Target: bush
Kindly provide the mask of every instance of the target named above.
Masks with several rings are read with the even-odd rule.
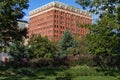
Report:
[[[40,67],[51,66],[53,61],[54,60],[50,59],[38,58],[36,59],[35,57],[33,60],[32,58],[29,62],[29,65],[32,67],[39,68]]]
[[[93,58],[94,56],[86,54],[82,55],[83,54],[78,55],[74,55],[76,56],[72,55],[67,56],[67,59],[65,59],[66,64],[68,64],[70,66],[82,65],[95,66],[95,61],[94,63]]]
[[[52,66],[52,67],[59,66],[63,66],[61,65],[66,66],[68,66],[68,62],[66,57],[62,58],[47,58],[49,59],[45,58],[34,58],[30,60],[29,61],[29,66],[35,68],[45,67]]]
[[[70,66],[75,66],[79,63],[77,63],[78,59],[78,56],[69,55],[69,57],[68,55],[66,61],[65,59],[66,64],[68,64]]]
[[[32,67],[36,67],[36,68],[48,66],[54,66],[52,67],[57,66],[61,66],[61,65],[69,67],[70,66],[83,65],[94,66],[95,64],[93,60],[93,56],[89,55],[85,54],[87,55],[75,55],[75,56],[73,55],[69,55],[65,57],[61,58],[57,57],[53,58],[34,58],[29,61],[29,65]]]
[[[86,65],[82,65],[84,66],[78,66],[72,67],[69,69],[62,71],[57,71],[56,74],[57,78],[62,78],[68,77],[72,79],[73,78],[80,76],[104,76],[104,73],[100,72],[99,72],[96,70],[97,68],[90,67]],[[63,79],[63,80],[64,80],[65,79]]]
[[[92,66],[96,66],[95,62],[94,61],[94,56],[89,54],[83,54],[79,55],[79,58],[77,62],[78,65],[85,65]]]
[[[73,77],[78,76],[102,76],[103,74],[97,72],[96,69],[97,68],[93,68],[86,65],[82,66],[78,66],[72,67],[68,70],[65,71],[65,74],[68,74]]]
[[[57,57],[53,59],[53,65],[56,66],[63,66],[61,65],[65,66],[69,66],[67,59],[67,57],[63,57],[61,58]]]

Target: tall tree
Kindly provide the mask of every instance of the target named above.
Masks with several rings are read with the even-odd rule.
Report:
[[[116,66],[120,66],[120,64],[118,62],[120,58],[120,46],[119,48],[120,42],[120,13],[119,15],[120,11],[120,0],[77,0],[76,2],[82,6],[84,6],[82,7],[90,10],[90,11],[96,14],[100,14],[99,19],[96,23],[91,26],[89,26],[90,32],[90,34],[88,34],[89,53],[94,54],[98,56],[100,58],[102,57],[102,59],[100,59],[97,58],[99,62],[101,61],[100,65],[103,65],[104,68],[106,65],[110,67]]]
[[[80,4],[83,8],[83,9],[87,9],[92,12],[96,14],[100,14],[101,15],[105,12],[112,14],[117,12],[117,10],[120,6],[120,0],[76,0],[76,3]]]
[[[67,55],[67,51],[71,49],[73,49],[70,51],[74,51],[73,48],[74,50],[77,46],[77,43],[75,39],[74,39],[72,35],[69,31],[70,30],[66,30],[66,31],[63,35],[57,46],[58,46],[58,56],[63,57]],[[73,54],[74,54],[74,53],[73,52]]]
[[[54,56],[56,49],[53,43],[52,41],[51,43],[50,39],[49,41],[47,37],[41,37],[40,35],[36,36],[35,35],[31,37],[29,41],[29,47],[30,45],[29,51],[31,59],[32,58],[52,58]]]
[[[17,40],[21,40],[23,35],[27,34],[26,33],[24,34],[19,30],[18,29],[17,21],[18,19],[22,19],[25,14],[23,11],[23,10],[28,8],[29,4],[28,6],[28,1],[30,0],[0,0],[0,34],[3,36],[2,39],[5,43],[6,42],[10,40],[16,41]]]
[[[8,49],[8,53],[12,56],[12,58],[10,62],[14,63],[10,66],[16,67],[20,67],[24,65],[25,66],[26,65],[27,66],[26,62],[27,63],[28,62],[29,54],[28,50],[28,46],[25,46],[23,42],[17,42],[19,41],[12,43],[11,44]]]
[[[102,66],[105,67],[107,63],[108,64],[109,62],[109,66],[114,66],[112,65],[116,66],[117,65],[118,67],[118,63],[115,62],[115,60],[117,61],[119,60],[116,60],[118,56],[119,58],[120,52],[120,46],[119,48],[120,42],[120,34],[116,31],[114,31],[115,27],[119,26],[120,25],[116,24],[117,22],[116,20],[112,20],[110,17],[106,16],[102,17],[100,21],[97,22],[97,24],[92,26],[91,29],[91,33],[89,34],[87,40],[88,38],[89,50],[88,48],[89,52],[90,53],[96,55],[99,57],[101,56],[105,58],[100,60],[102,61],[102,63],[98,65],[101,65],[101,67],[105,60],[106,61],[108,62],[105,62],[105,65]]]

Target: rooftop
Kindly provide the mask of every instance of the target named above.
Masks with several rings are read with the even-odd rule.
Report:
[[[28,23],[28,21],[22,20],[18,20],[16,21],[21,22]]]
[[[30,15],[35,14],[39,12],[49,8],[52,7],[56,7],[64,9],[75,12],[75,13],[79,13],[79,14],[83,13],[87,15],[87,16],[91,16],[91,13],[88,12],[84,10],[80,10],[80,9],[73,6],[68,5],[61,2],[55,1],[53,2],[51,2],[47,4],[37,8],[29,12]]]

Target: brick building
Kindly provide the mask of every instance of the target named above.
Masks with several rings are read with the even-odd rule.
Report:
[[[77,25],[78,23],[87,24],[91,24],[92,22],[91,14],[85,11],[79,9],[72,6],[70,6],[60,2],[52,2],[50,3],[49,3],[34,10],[30,11],[30,15],[29,28],[29,37],[32,34],[40,34],[42,36],[46,36],[51,40],[59,40],[64,32],[65,32],[66,29],[70,29],[69,30],[72,34],[79,35],[86,35],[88,31],[86,28],[78,27]]]

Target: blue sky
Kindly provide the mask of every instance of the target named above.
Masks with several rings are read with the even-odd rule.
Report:
[[[26,14],[23,19],[24,20],[29,20],[29,11],[30,11],[44,5],[48,3],[53,1],[57,1],[62,2],[69,5],[79,8],[82,10],[81,6],[74,2],[77,0],[29,0],[29,6],[28,10],[24,10],[24,11]]]

